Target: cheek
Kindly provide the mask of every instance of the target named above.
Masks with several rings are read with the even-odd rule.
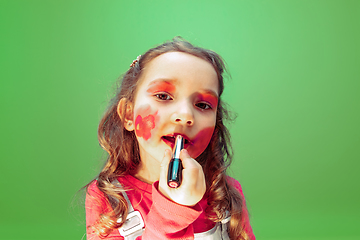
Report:
[[[213,127],[208,127],[200,131],[193,140],[195,144],[188,148],[190,156],[194,158],[198,157],[206,148],[210,142],[212,136],[214,131],[215,126],[211,126]]]
[[[157,121],[158,123],[158,111],[153,112],[149,104],[145,106],[141,106],[137,111],[135,121],[135,132],[137,136],[143,138],[144,140],[148,140],[151,136],[151,132],[156,126]]]

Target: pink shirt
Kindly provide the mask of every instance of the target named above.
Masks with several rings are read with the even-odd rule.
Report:
[[[151,185],[143,182],[130,175],[118,179],[122,186],[132,189],[126,192],[127,195],[135,210],[139,211],[145,222],[145,230],[142,236],[136,239],[194,239],[194,233],[204,232],[214,227],[215,223],[205,217],[205,211],[207,204],[207,196],[204,196],[202,200],[192,207],[184,206],[176,203],[163,196],[158,190],[158,181]],[[108,212],[112,209],[107,199],[104,195],[97,187],[95,182],[89,186],[88,191],[92,197],[87,195],[85,204],[86,210],[86,226],[92,225],[98,219],[100,214],[104,212]],[[245,210],[245,230],[250,240],[255,240],[246,209]],[[227,181],[234,186],[244,198],[240,183],[229,176]],[[114,230],[106,239],[120,240],[124,238],[120,235],[118,230]],[[100,240],[101,238],[87,230],[87,240]]]

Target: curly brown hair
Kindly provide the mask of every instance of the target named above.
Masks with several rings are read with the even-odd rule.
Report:
[[[230,114],[220,97],[224,89],[224,83],[223,74],[225,71],[225,64],[221,57],[213,51],[194,46],[181,38],[177,37],[172,40],[158,46],[147,51],[124,75],[115,97],[111,101],[108,109],[105,113],[99,124],[98,135],[99,142],[102,148],[107,151],[108,157],[105,165],[97,178],[97,187],[107,196],[109,201],[113,208],[113,211],[101,214],[95,225],[90,226],[95,233],[101,237],[106,237],[112,231],[117,228],[121,227],[125,220],[128,212],[128,205],[121,193],[123,190],[118,188],[111,183],[116,178],[130,174],[134,174],[141,160],[139,154],[139,148],[137,140],[133,131],[127,131],[124,127],[122,120],[125,116],[119,116],[118,111],[118,104],[120,100],[124,98],[128,100],[123,107],[124,111],[127,107],[128,103],[134,102],[134,98],[144,66],[159,55],[169,52],[182,52],[196,56],[212,64],[217,73],[219,84],[219,96],[215,129],[212,137],[210,143],[202,154],[195,159],[201,164],[205,175],[207,190],[209,197],[206,212],[207,217],[214,222],[218,222],[224,219],[228,211],[231,216],[228,232],[231,239],[245,239],[243,216],[245,209],[244,202],[241,195],[232,185],[228,183],[226,171],[230,164],[232,159],[232,154],[230,142],[230,135],[228,130],[224,124],[224,120],[231,120]],[[117,220],[122,215],[122,222],[118,223]]]

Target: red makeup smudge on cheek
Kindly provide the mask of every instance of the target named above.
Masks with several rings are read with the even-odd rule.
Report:
[[[157,111],[153,114],[149,114],[150,110],[150,105],[146,107],[140,108],[139,111],[140,114],[136,117],[135,122],[135,130],[136,134],[138,137],[142,137],[144,140],[148,140],[151,136],[151,130],[155,128],[156,124],[155,123],[158,118],[157,115]],[[146,116],[147,117],[142,117],[142,116]]]
[[[213,134],[215,126],[211,126],[213,127],[208,127],[200,131],[192,141],[193,141],[193,145],[190,145],[187,150],[188,150],[191,157],[194,158],[198,157],[207,147],[209,144]]]

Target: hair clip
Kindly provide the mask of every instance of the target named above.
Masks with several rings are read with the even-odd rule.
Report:
[[[141,57],[141,55],[140,55],[134,60],[133,61],[130,65],[131,68],[134,67],[137,62],[139,62],[139,61]]]

